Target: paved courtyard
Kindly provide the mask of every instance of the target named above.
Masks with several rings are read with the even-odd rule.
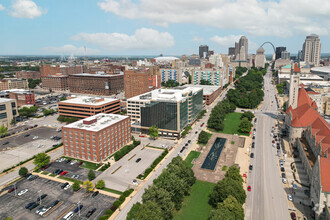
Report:
[[[144,149],[142,144],[138,146],[125,156],[118,161],[107,170],[98,176],[93,182],[96,182],[101,179],[105,181],[106,188],[116,189],[114,190],[124,191],[128,189],[136,177],[150,167],[150,166],[155,159],[163,153],[163,150],[156,149],[145,147]],[[135,162],[138,158],[142,158],[139,162]]]
[[[194,163],[193,170],[197,179],[202,181],[206,181],[216,183],[224,177],[226,171],[222,171],[223,166],[229,167],[235,164],[235,160],[238,148],[244,146],[244,141],[245,139],[236,135],[221,134],[217,133],[213,133],[213,134],[209,141],[207,145],[200,148],[201,155],[196,159]],[[210,150],[211,149],[216,138],[226,138],[227,140],[221,153],[214,170],[210,170],[201,168],[202,165]]]

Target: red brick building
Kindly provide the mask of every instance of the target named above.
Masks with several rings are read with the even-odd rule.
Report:
[[[131,128],[130,117],[126,116],[100,113],[96,115],[70,124],[62,127],[64,155],[69,157],[96,162],[100,162],[108,157],[112,154],[120,149],[131,141]]]
[[[42,87],[44,89],[61,90],[61,91],[66,90],[69,88],[68,85],[68,76],[65,76],[61,74],[56,75],[43,77],[41,77]]]
[[[18,108],[24,105],[34,105],[35,103],[35,94],[31,92],[27,91],[9,91],[9,98],[14,99],[16,100]]]
[[[66,100],[58,103],[58,111],[60,116],[69,117],[75,117],[80,119],[89,117],[100,113],[115,114],[119,114],[120,112],[120,100],[118,99],[104,98],[99,98],[91,97],[83,96],[85,97],[80,97]]]
[[[118,93],[124,90],[124,75],[122,74],[107,75],[103,74],[94,74],[82,73],[80,74],[75,74],[69,75],[68,82],[68,87],[69,85],[70,92],[76,93],[80,93],[100,95],[110,95],[116,93]]]
[[[40,79],[41,75],[40,72],[36,71],[31,71],[21,70],[23,71],[19,71],[14,74],[16,74],[16,78],[32,79]]]

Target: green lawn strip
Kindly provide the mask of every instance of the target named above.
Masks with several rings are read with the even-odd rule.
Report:
[[[83,184],[83,182],[79,180],[70,178],[68,177],[60,176],[57,178],[65,180],[72,182],[80,182],[78,183]]]
[[[186,159],[185,160],[186,165],[191,168],[192,168],[194,164],[192,164],[193,159],[197,158],[195,159],[197,159],[201,153],[202,152],[192,151],[188,154],[188,155]]]
[[[209,200],[209,195],[212,191],[215,185],[214,183],[205,182],[197,180],[195,184],[192,186],[190,195],[184,198],[183,205],[181,209],[177,212],[176,212],[174,216],[174,220],[206,220],[210,216],[210,212],[212,209],[211,204],[210,206],[208,202]]]
[[[48,176],[54,177],[58,175],[55,174],[51,174]]]
[[[144,147],[157,149],[164,150],[164,148],[152,146],[147,145],[147,146]]]
[[[50,174],[49,173],[49,172],[44,171],[42,172],[41,173],[41,174],[46,175]]]
[[[124,194],[123,193],[123,192],[108,188],[104,188],[101,190],[113,193],[120,195]]]
[[[80,167],[94,170],[98,169],[101,165],[96,163],[91,162],[78,159],[68,157],[64,157],[62,158],[73,160],[71,161],[76,160],[79,162],[83,162],[82,166],[81,164]]]
[[[25,177],[21,177],[9,183],[8,185],[10,185],[14,184],[14,183],[19,181]]]

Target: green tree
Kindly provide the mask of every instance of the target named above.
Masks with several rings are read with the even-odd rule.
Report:
[[[80,183],[77,181],[75,181],[72,186],[72,190],[75,191],[79,190],[80,188]]]
[[[38,107],[34,106],[33,106],[29,108],[28,107],[24,107],[18,110],[20,116],[29,117],[35,116],[33,115],[38,111]]]
[[[249,121],[253,121],[251,120],[256,116],[250,111],[246,111],[248,112],[244,112],[241,117],[241,119],[246,118],[248,118]]]
[[[209,139],[209,133],[204,131],[201,131],[198,137],[198,142],[202,144],[207,144]]]
[[[248,118],[243,118],[241,121],[241,122],[239,126],[239,131],[243,133],[249,133],[251,129],[251,125],[252,127],[250,120],[249,122]]]
[[[105,186],[105,182],[102,180],[100,180],[96,183],[95,187],[98,189],[103,189]]]
[[[219,202],[223,202],[229,195],[231,195],[236,198],[239,203],[241,204],[245,203],[246,198],[246,194],[241,183],[237,181],[230,178],[225,178],[218,182],[214,188],[212,193],[210,194],[210,198],[209,203],[214,207],[216,207]]]
[[[61,99],[60,97],[60,101],[64,101],[68,99],[66,97],[62,97]]]
[[[146,189],[144,195],[143,193],[142,199],[143,203],[146,203],[147,201],[151,201],[156,203],[162,210],[162,217],[165,219],[172,219],[173,217],[174,208],[174,204],[171,200],[171,197],[168,191],[155,185],[151,185],[153,186],[148,186],[150,187]]]
[[[9,129],[2,124],[0,127],[0,135],[6,135],[8,130]]]
[[[234,216],[236,220],[244,220],[244,209],[242,208],[242,204],[239,203],[233,196],[229,195],[228,198],[225,199],[223,203],[219,203],[218,205],[218,209],[222,210],[226,210],[226,209]]]
[[[88,178],[91,182],[91,180],[95,179],[95,174],[91,168],[88,173]]]
[[[159,137],[159,133],[158,128],[157,126],[151,126],[149,129],[149,133],[150,137],[154,138],[152,139],[157,139]]]
[[[10,125],[14,125],[15,123],[15,119],[13,118],[10,123]]]
[[[209,220],[236,220],[234,215],[230,212],[230,210],[223,208],[219,208],[211,211],[211,217],[210,215]]]
[[[36,155],[35,155],[33,163],[39,168],[44,166],[48,164],[49,164],[50,160],[50,156],[45,153],[40,153]]]
[[[201,81],[200,79],[200,85],[212,85],[210,82],[210,81],[202,79]]]
[[[241,183],[241,184],[243,183],[243,179],[241,174],[240,173],[240,169],[237,167],[233,165],[234,166],[229,167],[229,168],[226,173],[225,176],[225,177],[230,178]]]
[[[19,174],[21,177],[25,177],[28,173],[28,169],[25,167],[21,167],[19,170]]]
[[[89,181],[84,181],[83,184],[85,186],[86,192],[89,192],[93,191],[94,187],[93,183]]]
[[[164,220],[164,218],[162,216],[162,210],[158,205],[157,203],[151,201],[147,201],[146,203],[138,205],[134,205],[131,210],[128,214],[126,219],[129,220],[156,220],[154,219],[160,220]]]

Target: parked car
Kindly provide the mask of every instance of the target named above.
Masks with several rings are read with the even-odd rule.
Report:
[[[33,204],[28,208],[30,211],[38,206],[39,204],[35,202],[34,204]]]
[[[37,198],[37,201],[39,201],[45,198],[46,196],[47,198],[47,194],[45,194],[41,195],[41,196]]]
[[[30,209],[28,208],[33,205],[35,202],[32,202],[28,203],[25,207],[26,209]]]
[[[285,171],[284,167],[279,168],[281,169],[281,172],[285,172]]]
[[[7,141],[2,144],[5,145],[9,144],[9,142]]]
[[[138,158],[136,161],[136,163],[140,162],[141,160],[141,158]]]
[[[255,146],[255,142],[252,142],[252,148],[256,147]]]
[[[31,134],[28,134],[24,135],[24,137],[29,137],[30,135]]]
[[[68,189],[73,185],[69,184],[63,189],[66,190]]]
[[[250,156],[252,158],[254,158],[254,153],[251,153]]]
[[[81,161],[78,163],[76,164],[79,166],[83,164],[83,162]]]
[[[20,196],[26,193],[27,191],[28,193],[28,189],[25,189],[21,191],[18,193],[18,196]]]
[[[286,174],[284,173],[282,173],[282,178],[286,178]]]
[[[143,135],[139,135],[139,137],[146,137]]]
[[[92,195],[92,197],[96,197],[99,193],[99,191],[95,191]]]
[[[60,175],[63,176],[67,174],[67,171],[63,171]]]
[[[80,209],[80,212],[83,207],[83,205],[81,204],[77,207],[76,208],[74,211],[76,214]]]
[[[34,140],[38,139],[38,136],[34,136],[33,139]]]
[[[296,215],[293,211],[292,213],[291,211],[290,216],[292,220],[296,220]]]
[[[65,184],[64,182],[61,186],[62,190],[63,189],[68,185],[70,184],[67,182]]]
[[[87,212],[86,216],[88,219],[96,210],[96,208],[91,209],[93,210],[88,211],[88,214]]]
[[[37,127],[39,125],[36,124],[32,127]]]
[[[291,194],[288,194],[288,200],[291,201],[293,200],[293,198]]]
[[[36,214],[38,214],[46,207],[42,206],[40,207],[36,210]]]
[[[282,178],[283,185],[284,184],[288,183],[287,182],[286,178]]]
[[[250,191],[251,191],[251,186],[248,186],[247,190]]]
[[[8,188],[8,193],[12,192],[16,189],[17,191],[17,186],[15,186],[11,187],[9,190]]]
[[[44,170],[50,167],[50,164],[44,166],[40,169]]]
[[[253,165],[250,165],[249,168],[249,170],[253,170]]]

